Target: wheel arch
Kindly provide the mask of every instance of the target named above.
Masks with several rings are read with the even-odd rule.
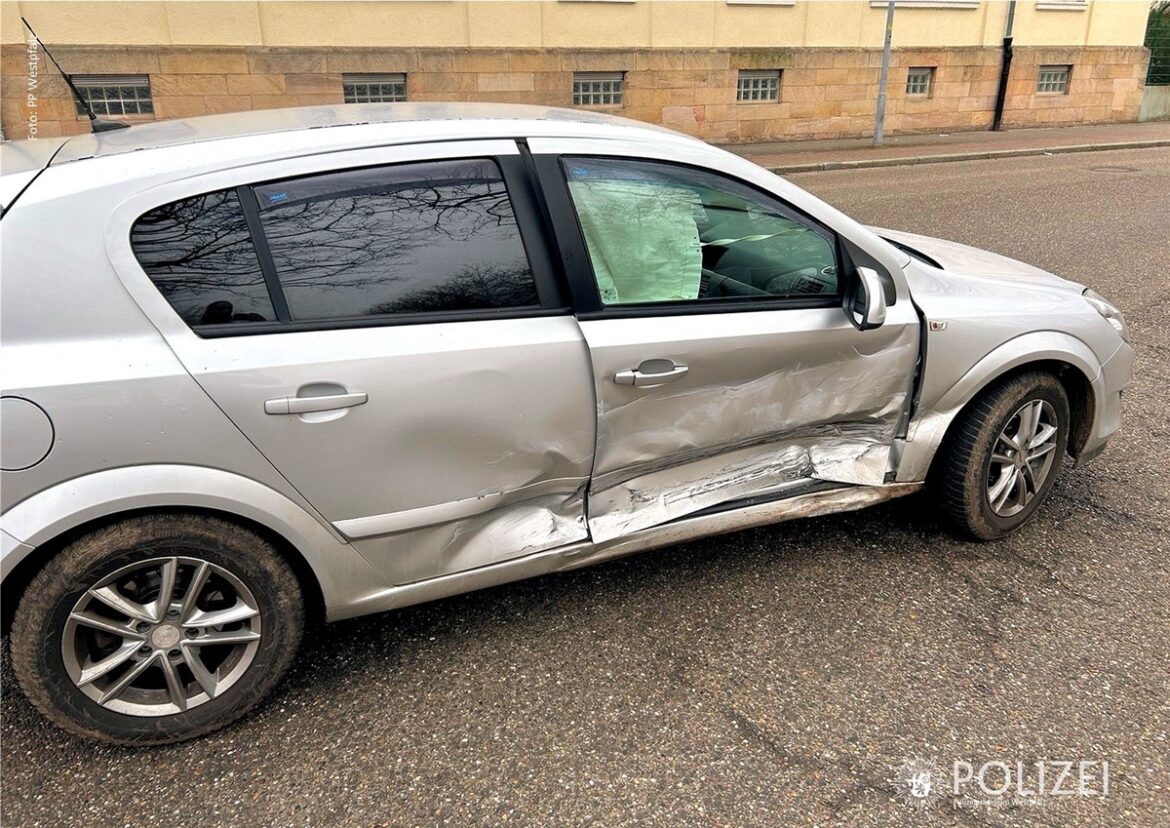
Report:
[[[1056,360],[1040,360],[1020,365],[996,376],[978,390],[951,419],[932,459],[930,477],[939,456],[943,454],[941,450],[953,436],[967,411],[979,402],[987,392],[1024,374],[1038,372],[1052,375],[1061,383],[1069,400],[1070,426],[1068,453],[1076,459],[1087,440],[1093,423],[1093,391],[1091,381],[1078,369],[1069,363]]]
[[[986,355],[973,366],[923,413],[917,416],[899,463],[897,481],[920,481],[926,478],[940,449],[963,413],[994,385],[1019,374],[1038,370],[1053,374],[1061,383],[1069,398],[1071,422],[1069,452],[1075,459],[1088,441],[1103,399],[1101,364],[1093,351],[1082,341],[1068,334],[1056,332],[1038,332],[1013,339]]]
[[[68,543],[87,532],[125,518],[148,513],[197,513],[232,521],[267,538],[291,566],[305,592],[307,617],[327,620],[333,609],[353,602],[383,580],[340,534],[317,516],[265,485],[221,470],[188,466],[141,466],[106,470],[59,484],[15,505],[2,518],[4,532],[22,542],[2,560],[3,623],[5,631],[18,597],[31,580]]]
[[[285,537],[268,526],[239,514],[203,507],[177,506],[173,507],[147,507],[113,512],[74,526],[38,545],[10,570],[0,586],[0,600],[4,604],[0,618],[0,629],[4,634],[8,633],[19,598],[38,573],[55,558],[58,553],[78,538],[124,520],[145,515],[191,515],[218,518],[254,532],[270,543],[290,566],[301,588],[305,604],[306,622],[317,623],[324,620],[326,611],[325,599],[319,582],[305,555]]]

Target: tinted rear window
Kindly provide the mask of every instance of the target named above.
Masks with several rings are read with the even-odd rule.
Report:
[[[487,160],[451,160],[352,170],[255,186],[264,233],[294,320],[320,320],[390,314],[528,307],[538,305],[536,289],[506,189],[497,165]]]
[[[227,190],[194,197],[159,207],[142,216],[131,230],[131,245],[142,267],[174,309],[191,326],[230,323],[271,321],[275,319],[273,307],[240,204],[235,191]]]

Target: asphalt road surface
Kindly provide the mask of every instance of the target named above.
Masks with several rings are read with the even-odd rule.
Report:
[[[1148,149],[799,175],[794,180],[863,221],[958,240],[1013,255],[1090,285],[1122,306],[1139,346],[1138,375],[1125,400],[1123,431],[1093,465],[1063,473],[1050,502],[1027,528],[1002,543],[972,545],[947,534],[921,499],[722,537],[327,628],[311,634],[296,668],[270,701],[240,724],[191,744],[151,750],[108,749],[73,739],[45,724],[16,691],[6,661],[3,674],[2,781],[4,825],[604,825],[608,826],[763,825],[1170,825],[1170,568],[1167,532],[1170,454],[1170,149]],[[890,780],[900,762],[911,757],[954,763],[1108,760],[1110,788],[1106,798],[1050,797],[1047,806],[957,811],[950,797],[923,814],[896,800]]]

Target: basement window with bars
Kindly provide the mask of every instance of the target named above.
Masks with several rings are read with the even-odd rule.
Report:
[[[578,72],[573,74],[573,106],[623,106],[624,72]]]
[[[1067,94],[1072,65],[1044,65],[1039,67],[1037,86],[1037,93],[1048,93]]]
[[[911,67],[908,71],[906,89],[906,94],[916,96],[929,96],[935,71],[933,67]]]
[[[774,102],[779,101],[780,80],[781,70],[740,70],[738,74],[736,100],[740,102]]]
[[[342,78],[344,103],[368,103],[401,102],[406,101],[406,75],[402,73],[384,73],[380,74],[343,74]]]
[[[88,103],[96,116],[129,116],[154,114],[148,75],[73,75],[72,79],[82,98]],[[84,108],[78,103],[77,109],[78,115],[86,115]]]

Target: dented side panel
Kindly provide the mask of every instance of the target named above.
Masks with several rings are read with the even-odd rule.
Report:
[[[105,249],[126,290],[215,406],[313,509],[364,556],[378,574],[395,584],[435,577],[586,539],[584,498],[595,442],[595,417],[587,349],[574,317],[553,309],[506,319],[486,311],[482,318],[380,326],[293,328],[261,334],[204,338],[194,333],[148,278],[131,247],[129,229],[140,216],[158,206],[198,194],[241,185],[393,163],[516,156],[518,148],[512,139],[385,147],[283,160],[167,182],[123,200],[106,221]],[[483,261],[521,273],[523,247],[511,228],[495,235],[490,228],[510,228],[503,189],[494,185],[489,197],[464,200],[492,206],[488,218],[451,208],[427,225],[409,216],[426,214],[427,195],[404,201],[370,227],[389,246],[387,226],[402,230],[402,256],[379,259],[389,282],[405,277],[395,269],[408,263],[433,268],[436,281]],[[301,285],[316,285],[303,308],[309,321],[345,315],[337,308],[318,314],[315,304],[334,291],[350,295],[357,316],[378,317],[378,294],[349,291],[366,281],[377,281],[370,266],[358,277],[343,267],[336,274],[316,268],[310,256],[288,267]],[[282,403],[343,395],[362,398],[355,404],[294,413]],[[337,250],[364,250],[365,230],[353,224],[336,240]],[[110,184],[109,200],[116,203],[128,193]],[[463,243],[477,244],[444,252],[443,239]]]
[[[192,341],[178,350],[200,384],[273,464],[391,583],[403,583],[479,566],[586,538],[583,492],[588,479],[595,437],[588,355],[575,319],[563,316],[280,334]],[[326,382],[367,394],[368,402],[320,417],[266,414],[264,400],[296,393],[304,384]]]
[[[586,541],[588,536],[584,518],[584,495],[588,480],[584,477],[569,489],[511,501],[484,512],[459,520],[423,526],[407,531],[355,541],[355,547],[395,584],[405,584],[484,567],[536,553]]]
[[[732,500],[780,491],[798,481],[819,480],[880,486],[889,470],[891,447],[906,406],[919,342],[919,323],[909,301],[891,306],[885,325],[871,331],[857,332],[839,308],[805,309],[583,321],[581,325],[592,356],[598,408],[597,451],[588,504],[589,525],[594,542],[601,542]],[[648,389],[614,383],[614,375],[651,359],[668,359],[688,367],[688,373],[670,384]]]

